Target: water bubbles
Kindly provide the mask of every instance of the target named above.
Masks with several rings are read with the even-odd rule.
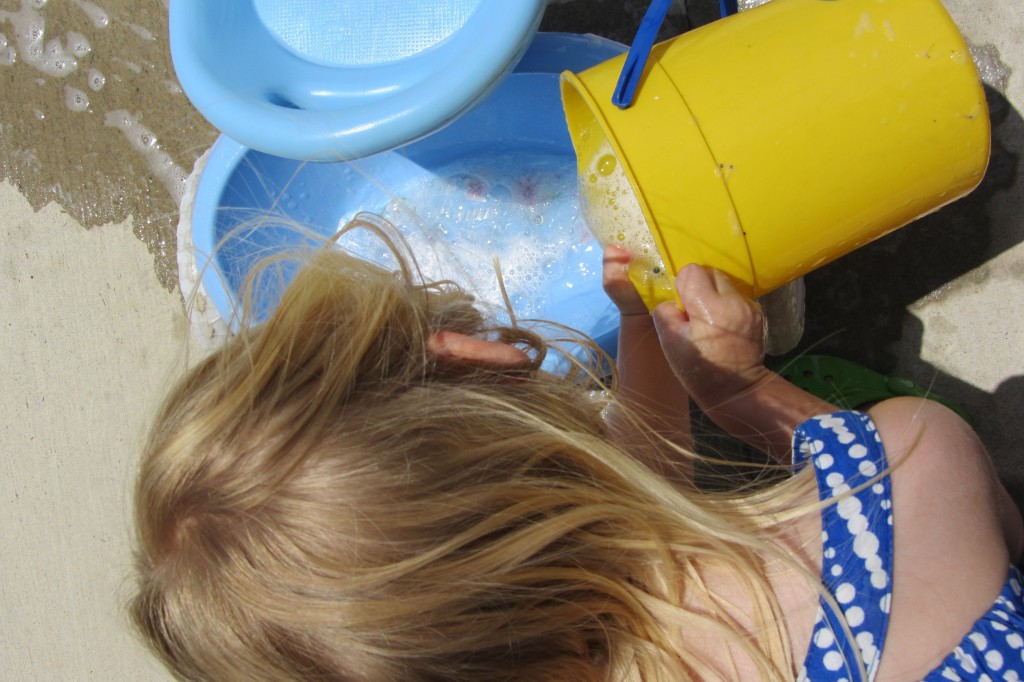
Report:
[[[15,48],[9,45],[6,35],[0,33],[0,66],[9,66],[14,64],[17,59],[17,54]]]
[[[463,173],[459,172],[449,176],[447,180],[448,184],[453,188],[464,192],[466,199],[475,202],[486,202],[488,198],[490,188],[487,182],[479,176],[471,173]]]
[[[159,147],[156,136],[137,121],[125,110],[116,110],[105,113],[104,125],[120,130],[133,148],[141,153],[147,164],[149,170],[163,185],[175,202],[180,204],[188,174],[176,164],[170,156]]]
[[[573,297],[588,287],[600,290],[600,253],[593,238],[580,225],[573,157],[533,152],[466,157],[389,188],[399,198],[389,199],[380,213],[402,232],[426,278],[455,280],[482,301],[498,310],[505,308],[493,263],[496,256],[500,265],[502,280],[518,317],[554,319],[569,325],[586,328],[588,311],[580,308],[577,320],[555,312],[555,307],[572,292]],[[344,235],[342,245],[381,264],[387,264],[374,237],[356,231]],[[596,260],[594,267],[577,268],[568,264]]]
[[[40,11],[47,3],[38,1],[32,2],[23,2],[20,9],[16,11],[0,12],[0,17],[13,27],[17,50],[9,44],[5,34],[0,47],[0,65],[14,64],[19,52],[25,63],[48,76],[64,77],[75,71],[78,65],[77,58],[89,53],[91,47],[83,35],[72,32],[68,36],[68,48],[57,38],[46,39],[46,23]]]
[[[99,91],[104,87],[106,80],[105,75],[97,69],[93,68],[88,71],[87,78],[88,87],[95,92]]]
[[[1005,94],[1011,73],[1010,69],[1002,60],[996,46],[988,44],[979,46],[970,45],[970,52],[980,77],[983,83]]]
[[[128,26],[134,33],[144,40],[151,41],[156,40],[156,36],[148,29],[140,25],[129,22]]]
[[[84,0],[74,0],[77,5],[86,13],[96,28],[104,28],[110,24],[109,16],[105,10],[94,3]]]
[[[544,263],[543,270],[548,277],[557,278],[561,277],[564,271],[564,264],[561,259],[551,258]]]
[[[74,112],[80,112],[87,111],[89,106],[89,99],[85,92],[66,84],[64,88],[65,104],[68,109]]]
[[[71,54],[76,57],[81,58],[89,54],[92,50],[91,45],[86,37],[79,33],[72,31],[67,34],[67,38]]]
[[[122,63],[132,72],[137,75],[142,75],[143,67],[136,63],[132,61],[118,58],[115,58],[111,61],[116,61]]]
[[[609,144],[605,141],[589,163],[589,167],[580,169],[580,194],[587,199],[581,203],[589,227],[601,242],[620,245],[635,254],[630,266],[630,275],[636,280],[647,282],[650,286],[671,291],[671,283],[636,195],[622,166],[617,163]],[[589,181],[590,176],[595,174],[599,177],[597,182]],[[726,168],[718,168],[715,173],[725,172]]]

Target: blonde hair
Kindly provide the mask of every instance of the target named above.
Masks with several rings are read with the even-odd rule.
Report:
[[[138,592],[131,606],[134,622],[171,671],[186,680],[672,680],[710,675],[708,666],[686,647],[688,633],[716,633],[750,655],[766,679],[792,679],[794,666],[782,619],[765,575],[766,529],[779,521],[777,492],[725,496],[677,486],[644,466],[608,438],[601,410],[605,405],[581,385],[579,372],[556,376],[530,369],[455,368],[438,363],[426,348],[430,333],[441,330],[490,335],[529,346],[538,364],[546,343],[528,331],[489,324],[467,295],[449,283],[421,283],[402,258],[399,272],[390,272],[331,247],[309,257],[269,319],[247,327],[192,370],[168,398],[153,427],[141,465],[135,499]],[[744,583],[757,610],[754,636],[737,625],[737,616],[704,587],[702,575],[723,569]]]

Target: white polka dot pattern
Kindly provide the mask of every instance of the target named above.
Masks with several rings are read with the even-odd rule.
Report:
[[[1011,567],[1008,579],[992,607],[975,623],[972,629],[940,666],[925,678],[925,682],[939,682],[943,680],[967,681],[1020,682],[1024,677],[1024,593],[1021,574],[1017,567]]]
[[[817,417],[801,425],[794,437],[795,468],[813,462],[822,501],[837,500],[823,509],[823,555],[822,580],[836,601],[834,606],[822,598],[810,647],[798,680],[860,680],[859,660],[863,662],[869,681],[873,678],[879,662],[888,622],[887,607],[890,600],[892,543],[891,514],[879,504],[891,498],[888,476],[854,493],[887,467],[884,452],[873,423],[866,414],[847,412]]]
[[[794,436],[794,469],[813,463],[822,501],[839,500],[822,510],[823,582],[835,600],[838,610],[822,598],[807,656],[798,677],[799,682],[847,682],[860,679],[858,658],[863,662],[868,681],[873,679],[881,658],[891,601],[892,523],[892,497],[887,475],[854,493],[887,467],[884,450],[873,423],[865,413],[843,412],[810,419],[799,427]],[[1024,581],[1018,568],[1010,566],[1008,579],[999,597],[943,663],[925,677],[923,682],[961,681],[1024,682]],[[844,631],[844,623],[852,638]]]

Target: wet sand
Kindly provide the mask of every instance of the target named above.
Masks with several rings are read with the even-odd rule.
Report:
[[[0,4],[0,87],[4,97],[0,115],[0,180],[9,180],[37,211],[52,201],[86,229],[131,218],[133,231],[153,256],[153,267],[160,285],[169,290],[177,288],[175,228],[183,184],[197,157],[212,144],[217,132],[198,115],[178,86],[168,53],[166,8],[164,2],[102,2],[102,6],[81,0],[3,0]]]

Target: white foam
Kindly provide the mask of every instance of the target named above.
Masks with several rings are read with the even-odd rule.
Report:
[[[91,67],[87,74],[87,79],[88,87],[95,92],[99,91],[104,87],[106,80],[105,75],[97,69]]]
[[[123,64],[130,70],[137,75],[142,74],[142,67],[138,64],[132,61],[121,58],[115,57],[110,61],[119,62]]]
[[[104,28],[108,26],[110,22],[109,15],[107,11],[94,3],[87,0],[74,0],[75,4],[79,6],[88,16],[96,28]]]
[[[588,168],[582,170],[579,177],[580,196],[585,198],[582,209],[590,229],[602,244],[620,246],[632,252],[631,274],[651,286],[672,291],[671,274],[668,272],[635,193],[625,172],[608,143],[604,141],[593,156]]]
[[[74,72],[78,67],[78,63],[73,53],[69,53],[59,38],[46,39],[45,22],[39,10],[46,4],[44,0],[36,0],[30,3],[22,3],[20,9],[12,11],[0,11],[0,22],[8,21],[14,28],[14,38],[17,49],[7,46],[2,62],[9,64],[14,63],[19,53],[24,62],[46,75],[64,77]]]
[[[497,258],[508,295],[517,317],[550,319],[562,300],[599,281],[600,253],[579,217],[573,159],[530,154],[528,164],[513,156],[463,158],[400,187],[389,187],[396,197],[376,211],[401,231],[425,276],[432,280],[451,279],[499,310],[504,307],[494,263]],[[392,257],[371,235],[354,232],[340,240],[344,246],[384,266],[392,265]],[[571,325],[577,322],[563,317],[559,321]],[[341,227],[353,216],[347,214],[340,222]]]
[[[1002,61],[996,46],[989,44],[979,46],[971,45],[970,50],[976,68],[983,83],[1005,94],[1011,73],[1009,67]]]
[[[139,123],[138,119],[126,110],[114,110],[105,115],[105,125],[118,129],[122,132],[132,148],[141,153],[151,173],[162,183],[176,203],[180,204],[188,174],[176,164],[170,156],[160,148],[156,135]]]
[[[92,49],[91,45],[86,36],[75,31],[67,32],[68,48],[72,55],[79,59],[91,53]]]
[[[77,112],[83,112],[89,110],[89,100],[87,95],[84,91],[66,84],[64,88],[65,104],[70,111]]]
[[[9,66],[14,64],[17,59],[17,54],[15,48],[9,44],[6,34],[0,33],[0,66]]]
[[[152,41],[156,40],[156,36],[148,29],[140,25],[132,23],[128,23],[127,26],[140,37],[145,40]]]

